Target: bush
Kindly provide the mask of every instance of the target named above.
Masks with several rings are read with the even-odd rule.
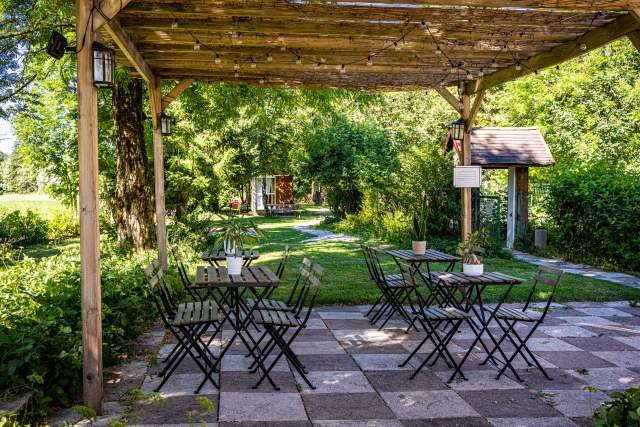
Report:
[[[30,210],[23,212],[16,210],[11,212],[5,211],[0,211],[0,242],[7,242],[14,246],[21,246],[38,243],[43,243],[47,241],[48,225],[46,220],[42,218],[36,213]]]
[[[594,425],[598,427],[607,427],[640,426],[640,388],[631,388],[623,392],[613,392],[609,395],[613,398],[613,400],[605,402],[597,409],[593,417]]]
[[[51,240],[58,240],[66,238],[75,237],[79,235],[79,219],[71,210],[67,210],[63,211],[55,211],[52,217],[48,222],[48,238]]]
[[[31,258],[17,263],[10,270],[0,271],[0,389],[12,392],[32,391],[34,395],[33,416],[43,415],[48,407],[68,402],[79,395],[82,387],[82,325],[80,313],[80,267],[77,250],[37,262]],[[106,248],[102,254],[103,357],[105,365],[114,364],[120,355],[127,351],[130,340],[142,332],[144,328],[155,315],[155,310],[150,309],[145,294],[144,278],[140,269],[148,261],[149,255],[118,254],[114,249]]]
[[[594,167],[590,169],[563,172],[550,179],[549,191],[546,208],[551,220],[550,243],[561,252],[573,258],[618,266],[640,272],[640,216],[636,213],[640,202],[640,176],[611,167]]]

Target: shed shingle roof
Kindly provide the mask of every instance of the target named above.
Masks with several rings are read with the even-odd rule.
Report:
[[[470,130],[471,142],[471,164],[490,168],[501,168],[511,166],[545,166],[554,164],[555,160],[538,127],[506,128],[486,128],[478,127]]]

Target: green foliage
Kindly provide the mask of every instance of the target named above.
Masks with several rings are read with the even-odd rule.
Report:
[[[623,392],[614,392],[610,393],[612,400],[603,403],[595,412],[592,419],[596,427],[627,427],[640,426],[640,388],[631,388]]]
[[[37,262],[31,258],[14,264],[11,269],[0,271],[0,389],[17,392],[27,390],[34,392],[34,415],[43,415],[47,408],[57,404],[66,403],[78,396],[82,386],[82,352],[80,304],[80,267],[77,250]],[[148,255],[131,256],[107,247],[101,253],[101,269],[103,324],[103,348],[105,365],[116,363],[119,355],[127,351],[130,340],[139,334],[154,315],[154,311],[150,310],[145,295],[145,282],[140,268],[148,262]]]
[[[640,271],[640,259],[637,255],[640,251],[640,218],[637,214],[637,210],[640,205],[640,178],[637,174],[605,165],[575,170],[558,171],[550,181],[548,198],[546,208],[551,220],[551,243],[565,253],[586,260],[600,260],[611,265],[617,265],[631,270]]]
[[[54,211],[51,218],[48,221],[48,240],[60,240],[66,238],[79,236],[79,217],[69,210],[63,210],[61,211]]]
[[[232,215],[222,218],[211,232],[216,248],[223,248],[228,255],[234,250],[236,256],[240,256],[243,249],[248,246],[250,250],[254,245],[258,243],[260,238],[263,234],[251,219]]]
[[[21,246],[38,243],[42,243],[47,241],[48,226],[47,221],[42,218],[36,213],[30,210],[23,212],[17,210],[12,212],[0,211],[0,242],[6,242],[14,246]]]
[[[429,222],[429,217],[428,202],[425,194],[421,203],[416,210],[413,215],[412,222],[411,237],[413,241],[426,241],[428,235],[427,231]]]
[[[477,265],[482,264],[482,258],[477,254],[484,253],[484,249],[480,246],[483,242],[483,238],[481,233],[478,229],[468,234],[463,242],[461,242],[459,248],[459,252],[462,258],[462,262],[465,264],[470,264]]]

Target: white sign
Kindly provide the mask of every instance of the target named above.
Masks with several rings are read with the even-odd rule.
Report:
[[[454,171],[454,187],[461,188],[479,188],[481,184],[481,180],[482,170],[480,166],[455,166]]]

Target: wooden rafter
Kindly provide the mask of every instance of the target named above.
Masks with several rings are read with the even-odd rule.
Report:
[[[169,105],[185,90],[194,82],[194,79],[184,79],[180,80],[168,94],[162,98],[162,105],[161,107],[163,111]]]
[[[462,116],[463,110],[463,106],[462,102],[455,97],[446,87],[437,84],[434,88],[450,105],[455,110]]]
[[[470,130],[475,126],[477,115],[480,109],[485,96],[486,91],[482,90],[477,93],[470,111],[469,117],[467,125]]]
[[[102,27],[104,23],[110,20],[116,16],[121,10],[129,4],[131,0],[101,0],[96,5],[96,9],[93,13],[93,28],[95,32]]]
[[[639,52],[640,50],[640,31],[635,31],[633,32],[628,34],[627,36],[631,42],[636,48]]]
[[[146,62],[129,35],[127,31],[121,26],[119,21],[116,17],[105,23],[104,27],[112,39],[118,46],[123,54],[124,54],[131,64],[148,83],[154,82],[155,78],[154,74],[150,67]]]
[[[519,70],[516,64],[486,76],[479,82],[469,82],[466,86],[466,93],[472,94],[481,90],[485,90],[545,68],[553,66],[591,51],[628,34],[640,28],[640,23],[630,14],[622,17],[611,23],[596,29],[576,39],[562,44],[548,51],[522,61]],[[579,46],[584,45],[584,50]]]

